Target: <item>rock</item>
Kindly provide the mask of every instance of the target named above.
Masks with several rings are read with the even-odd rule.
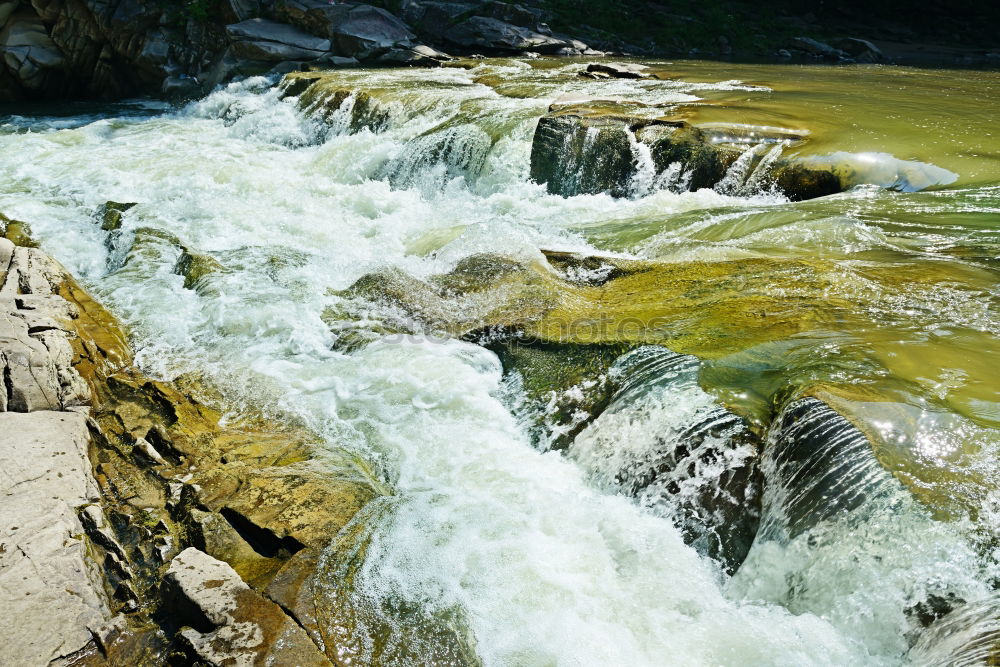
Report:
[[[304,461],[281,466],[261,467],[233,464],[207,470],[197,475],[194,480],[202,489],[199,497],[202,504],[210,510],[221,512],[232,521],[241,522],[252,533],[256,533],[260,553],[277,555],[281,550],[292,554],[303,547],[322,548],[370,500],[378,495],[375,488],[355,470],[346,467],[342,472]]]
[[[281,85],[286,94],[299,96],[299,107],[330,125],[335,131],[346,132],[356,132],[366,128],[373,132],[381,131],[388,122],[388,111],[370,94],[364,91],[358,91],[343,87],[343,83],[337,75],[320,72],[296,72],[285,75]]]
[[[796,37],[791,39],[789,45],[790,47],[807,53],[811,55],[835,59],[844,57],[846,54],[842,51],[831,46],[830,45],[808,37]]]
[[[614,389],[606,405],[569,446],[568,455],[582,465],[603,486],[637,498],[640,505],[675,521],[686,541],[703,554],[719,562],[729,573],[735,572],[746,557],[755,538],[760,518],[763,477],[759,464],[760,442],[743,419],[720,405],[699,387],[700,360],[692,356],[676,354],[661,346],[641,346],[619,357],[607,371],[608,382]],[[631,436],[623,441],[620,433],[628,432]]]
[[[472,16],[448,28],[443,34],[443,39],[450,44],[465,50],[482,51],[497,53],[536,52],[544,54],[551,54],[561,49],[574,47],[571,42],[485,16]]]
[[[646,195],[652,189],[693,190],[715,187],[727,193],[731,190],[777,187],[791,199],[806,199],[844,191],[843,179],[836,175],[833,166],[813,165],[801,159],[788,160],[771,153],[780,144],[801,139],[800,135],[786,132],[756,132],[751,136],[741,136],[736,132],[697,127],[673,118],[634,114],[627,103],[620,101],[573,101],[565,105],[552,105],[549,113],[539,119],[532,145],[530,173],[532,179],[545,185],[550,193],[567,196],[605,192],[617,197]]]
[[[24,8],[13,12],[0,31],[0,54],[7,69],[22,88],[31,91],[39,91],[56,84],[60,80],[65,61],[63,54],[49,36],[41,20],[34,11]]]
[[[257,18],[226,26],[226,33],[233,40],[231,52],[236,57],[251,60],[269,62],[277,62],[289,60],[314,60],[328,53],[332,46],[330,40],[318,38],[289,25],[263,19]]]
[[[857,38],[844,38],[836,42],[836,47],[859,62],[872,63],[883,62],[885,57],[882,51],[870,41]]]
[[[376,59],[376,63],[391,65],[436,66],[450,59],[448,55],[424,45],[417,45],[413,47],[397,48],[391,48]]]
[[[173,272],[184,277],[183,286],[187,289],[195,289],[207,276],[226,271],[225,267],[217,260],[209,255],[193,252],[185,248],[181,253]]]
[[[193,546],[233,567],[240,577],[256,588],[260,589],[269,582],[276,572],[282,568],[288,557],[265,556],[246,540],[234,526],[232,522],[219,513],[192,509],[189,514],[191,521],[190,528]]]
[[[233,17],[239,22],[259,17],[262,10],[262,4],[261,0],[227,0],[228,7]]]
[[[330,39],[336,55],[364,60],[381,56],[394,47],[404,48],[416,46],[412,43],[416,37],[403,22],[390,13],[380,8],[362,4],[332,4],[324,0],[287,0],[279,4],[281,14],[294,24],[316,35],[322,35]]]
[[[1000,656],[1000,596],[995,595],[960,606],[935,622],[922,632],[906,656],[910,664],[943,667],[947,665],[988,665]]]
[[[159,92],[166,98],[173,101],[178,102],[188,101],[197,97],[203,92],[203,88],[200,82],[195,78],[189,75],[180,75],[176,76],[169,76],[164,79]]]
[[[193,548],[188,548],[174,558],[163,580],[164,595],[180,623],[187,625],[178,633],[198,658],[218,667],[225,665],[281,664],[305,666],[332,665],[298,624],[277,605],[252,590],[229,565]]]
[[[91,641],[92,635],[111,616],[95,565],[87,558],[88,546],[75,507],[92,501],[98,494],[87,455],[89,436],[84,413],[40,411],[26,414],[0,413],[0,460],[4,472],[0,479],[0,492],[4,510],[0,514],[0,587],[4,592],[4,613],[0,615],[0,640],[3,644],[4,662],[13,665],[44,665],[83,649]]]
[[[460,609],[425,610],[406,602],[388,604],[357,588],[356,578],[369,549],[375,528],[389,506],[385,503],[371,503],[364,511],[363,515],[338,535],[328,549],[321,553],[307,548],[296,554],[266,589],[266,595],[291,612],[318,645],[325,646],[329,657],[339,664],[360,662],[373,667],[390,667],[394,665],[426,664],[477,667],[481,664],[475,649],[475,639]]]
[[[635,63],[591,63],[586,67],[586,72],[606,74],[613,78],[634,79],[648,78],[648,66]]]
[[[859,507],[872,497],[885,494],[885,487],[903,487],[880,464],[874,455],[872,444],[864,434],[823,401],[813,397],[805,397],[787,403],[768,430],[765,467],[768,471],[765,516],[760,533],[768,539],[784,540],[795,536],[825,521],[836,520]]]
[[[0,370],[6,379],[4,391],[0,391],[0,411],[32,412],[38,410],[60,410],[89,403],[89,391],[73,366],[73,353],[70,341],[72,326],[70,322],[76,313],[70,304],[52,293],[61,268],[40,251],[33,248],[15,247],[8,239],[0,239],[0,344]]]
[[[3,228],[3,237],[17,246],[28,247],[37,247],[37,244],[32,240],[30,226],[26,222],[15,220],[8,218],[0,213],[0,224]]]
[[[138,204],[134,203],[123,203],[108,201],[99,208],[96,215],[101,224],[101,229],[105,231],[115,231],[121,228],[124,213]]]

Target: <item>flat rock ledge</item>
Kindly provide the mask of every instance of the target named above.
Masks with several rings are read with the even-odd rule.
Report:
[[[48,410],[29,413],[0,413],[0,590],[3,594],[4,613],[0,614],[0,643],[3,647],[3,665],[44,665],[77,652],[92,640],[92,635],[112,616],[102,588],[97,565],[88,558],[84,530],[75,508],[97,501],[98,491],[86,454],[89,437],[85,413],[72,411],[58,412]]]

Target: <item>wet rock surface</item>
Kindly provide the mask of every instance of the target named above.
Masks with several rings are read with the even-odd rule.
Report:
[[[714,187],[729,194],[772,187],[794,200],[809,199],[842,191],[846,187],[832,170],[817,169],[791,159],[780,157],[782,144],[790,140],[786,134],[757,134],[752,137],[729,136],[695,126],[670,116],[632,115],[627,107],[619,102],[553,105],[548,114],[539,119],[532,146],[530,175],[535,181],[545,184],[550,193],[566,196],[606,192],[618,197],[647,194],[650,188],[680,191]]]
[[[220,413],[197,398],[215,396],[193,377],[169,383],[148,378],[134,368],[126,336],[110,314],[90,298],[62,268],[41,251],[0,239],[3,264],[1,296],[8,328],[0,339],[8,377],[0,420],[9,425],[0,439],[0,456],[5,462],[0,578],[15,595],[18,614],[5,614],[2,632],[18,664],[42,664],[61,657],[83,664],[165,664],[185,656],[212,664],[332,664],[341,648],[331,643],[316,645],[294,619],[262,594],[296,555],[313,561],[366,504],[386,491],[351,459],[326,456],[323,466],[312,463],[317,436],[296,427],[278,428],[264,420],[222,426]],[[50,632],[54,617],[60,630]]]
[[[172,560],[163,580],[164,594],[168,606],[185,626],[179,633],[194,655],[212,665],[245,664],[283,664],[309,666],[332,665],[296,622],[277,605],[251,589],[229,565],[193,548],[187,548]]]

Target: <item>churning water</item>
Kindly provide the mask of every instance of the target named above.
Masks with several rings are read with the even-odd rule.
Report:
[[[181,109],[139,102],[79,115],[0,116],[0,212],[31,223],[34,235],[131,327],[143,369],[167,377],[191,371],[210,376],[233,406],[306,422],[334,449],[345,449],[366,459],[396,494],[378,518],[358,586],[364,599],[414,601],[432,610],[459,609],[487,665],[895,664],[942,659],[918,641],[921,611],[940,599],[988,604],[996,576],[991,527],[997,501],[1000,343],[1000,179],[989,109],[1000,107],[1000,80],[995,75],[856,68],[832,71],[755,67],[716,83],[705,64],[673,65],[683,80],[594,82],[578,79],[572,65],[489,60],[472,69],[350,71],[343,73],[344,88],[373,94],[383,113],[378,127],[351,128],[347,104],[330,119],[308,113],[262,78],[235,83]],[[344,354],[323,315],[361,275],[391,266],[420,278],[445,272],[465,257],[486,251],[536,261],[542,248],[628,255],[671,262],[713,262],[754,257],[821,259],[829,263],[817,293],[837,306],[780,340],[728,339],[696,369],[662,351],[637,351],[654,370],[641,387],[620,388],[609,410],[583,430],[571,455],[538,449],[517,409],[496,354],[459,340],[394,337]],[[687,193],[681,164],[658,173],[643,153],[628,198],[553,195],[527,178],[532,135],[538,118],[560,97],[584,94],[660,106],[693,104],[711,119],[812,131],[810,159],[848,161],[860,187],[822,200],[794,203],[757,186],[754,173],[731,171],[723,187]],[[743,565],[732,575],[682,540],[683,502],[646,484],[636,500],[620,470],[642,464],[694,424],[719,423],[704,448],[733,429],[722,402],[753,416],[769,444],[762,471],[784,481],[762,490],[760,531]],[[857,429],[819,401],[788,404],[801,418],[789,435],[764,407],[778,391],[817,384],[830,388],[839,408],[883,435],[877,453]],[[187,290],[174,270],[183,247],[213,256],[226,268]],[[107,200],[138,203],[111,234],[95,223],[94,213]],[[661,481],[700,490],[723,470],[699,463],[694,475]],[[933,501],[939,479],[944,494],[974,499],[948,515]],[[804,285],[776,275],[770,288],[797,303]],[[968,93],[950,109],[929,109],[937,89]],[[816,456],[808,446],[824,429],[837,451]],[[767,159],[795,149],[778,143],[746,148]],[[736,445],[724,453],[729,466],[749,455]],[[881,103],[864,93],[891,82]]]

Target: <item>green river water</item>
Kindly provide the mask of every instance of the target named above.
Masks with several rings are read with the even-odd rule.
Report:
[[[0,110],[0,213],[29,222],[34,236],[131,328],[143,370],[164,377],[196,371],[221,388],[233,412],[258,411],[310,425],[333,451],[345,449],[367,461],[395,494],[368,527],[374,537],[353,595],[364,605],[419,603],[429,609],[459,610],[486,665],[661,665],[950,664],[968,637],[997,631],[1000,521],[1000,73],[873,66],[742,65],[691,61],[646,63],[669,79],[592,81],[578,76],[578,61],[481,60],[463,68],[337,71],[336,86],[369,94],[386,119],[379,127],[352,127],[342,112],[323,120],[262,77],[233,84],[179,108],[148,100],[74,109]],[[701,360],[695,381],[677,387],[646,377],[638,399],[589,423],[566,452],[546,451],[522,409],[525,388],[490,349],[462,340],[395,335],[346,349],[329,314],[345,312],[343,291],[365,274],[392,269],[420,279],[447,273],[465,258],[488,251],[528,263],[544,261],[543,249],[637,260],[667,269],[625,294],[569,291],[552,316],[560,321],[634,317],[659,324],[628,342],[661,344]],[[734,575],[683,541],[668,497],[633,497],[614,485],[623,460],[660,447],[710,405],[724,405],[765,435],[783,400],[819,397],[867,436],[859,449],[832,450],[829,470],[805,467],[797,476],[845,475],[849,483],[814,488],[819,503],[834,508],[801,530],[781,510],[805,483],[766,466],[762,530]],[[532,135],[551,103],[583,97],[630,103],[636,112],[752,136],[754,128],[780,128],[808,135],[783,153],[849,169],[853,187],[839,194],[796,203],[766,189],[681,191],[650,176],[627,197],[554,195],[528,177]],[[189,290],[174,270],[182,244],[225,266]],[[95,211],[106,201],[136,202],[113,239],[94,220]],[[953,625],[925,631],[929,608],[960,608]],[[583,324],[578,342],[602,342]]]

